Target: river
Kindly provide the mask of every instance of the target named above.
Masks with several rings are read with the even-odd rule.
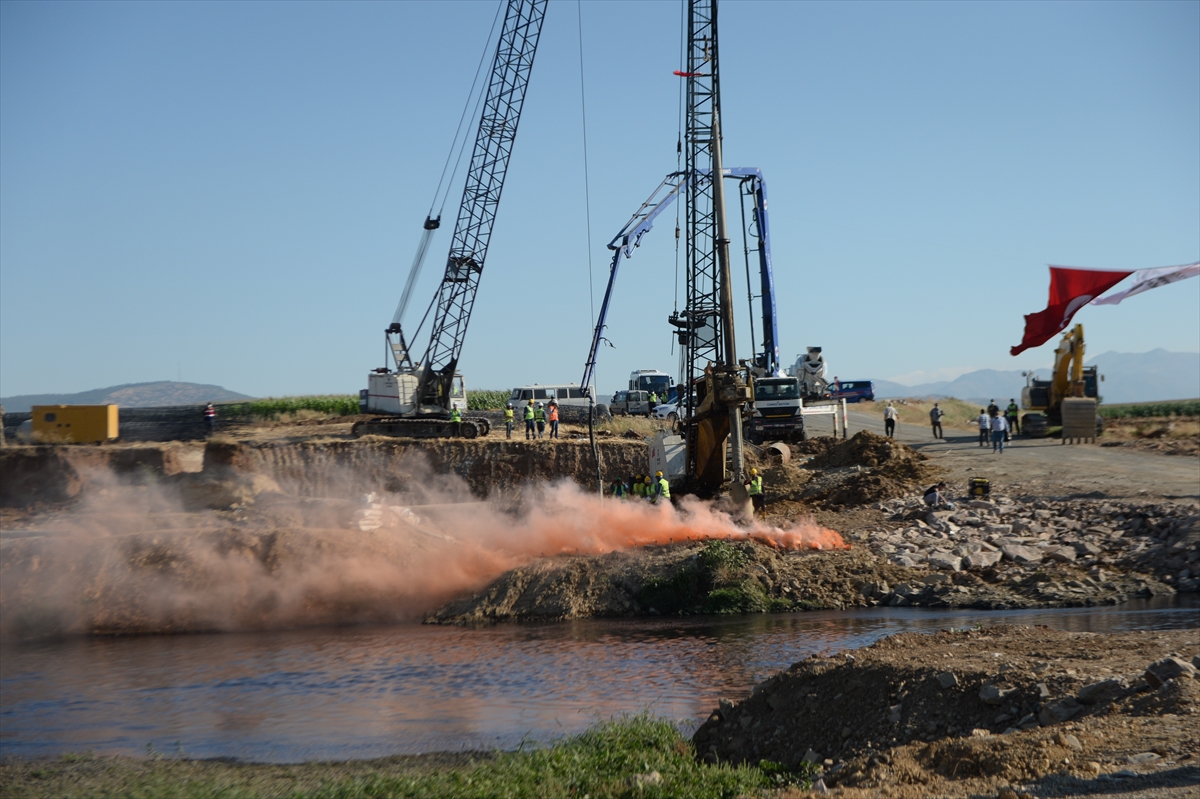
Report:
[[[0,755],[34,757],[73,752],[143,756],[154,753],[273,762],[358,758],[484,748],[510,749],[579,732],[598,721],[644,711],[676,720],[688,731],[724,697],[744,697],[755,683],[811,654],[858,648],[891,633],[999,623],[1041,624],[1072,631],[1105,632],[1196,627],[1200,602],[1191,598],[1141,601],[1116,607],[1017,611],[944,611],[889,609],[676,619],[598,620],[471,629],[412,625],[234,634],[82,639],[4,646],[0,664]]]

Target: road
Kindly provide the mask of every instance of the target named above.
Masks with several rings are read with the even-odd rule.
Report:
[[[1192,456],[1175,456],[1124,448],[1108,448],[1095,444],[1062,445],[1059,439],[1029,439],[1019,436],[1007,445],[1004,454],[994,454],[990,447],[980,448],[975,431],[945,429],[946,440],[934,440],[929,425],[897,424],[896,439],[928,456],[948,471],[949,479],[963,482],[971,476],[987,477],[999,490],[1050,495],[1089,494],[1095,492],[1114,498],[1155,497],[1200,499],[1200,458]],[[848,415],[849,435],[862,430],[884,435],[882,411],[870,413],[857,411],[851,406]],[[813,417],[809,435],[830,434],[829,422],[823,417]]]

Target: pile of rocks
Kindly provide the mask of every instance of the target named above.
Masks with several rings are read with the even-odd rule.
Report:
[[[854,539],[897,565],[929,569],[947,574],[974,573],[988,583],[1034,581],[1029,585],[1050,602],[1060,598],[1068,604],[1091,604],[1099,596],[1125,590],[1113,580],[1123,583],[1128,573],[1146,574],[1153,578],[1134,588],[1134,594],[1171,593],[1156,584],[1158,580],[1180,592],[1200,592],[1200,516],[1196,503],[1178,502],[1137,503],[1082,499],[1023,501],[1004,496],[968,500],[951,509],[930,511],[918,495],[876,504],[876,508],[891,514],[891,523],[856,534]],[[911,604],[912,591],[896,589],[885,598],[893,605]]]

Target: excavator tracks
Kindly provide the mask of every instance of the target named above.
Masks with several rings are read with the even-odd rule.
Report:
[[[380,417],[375,419],[363,420],[355,423],[352,428],[352,435],[358,437],[373,435],[401,438],[460,438],[471,439],[488,436],[491,424],[485,418],[467,418],[457,424],[446,419],[437,418],[417,419],[401,417]]]

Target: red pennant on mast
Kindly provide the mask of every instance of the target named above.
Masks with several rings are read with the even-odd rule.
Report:
[[[1015,356],[1027,349],[1041,345],[1067,327],[1075,313],[1081,308],[1132,273],[1132,271],[1107,271],[1055,266],[1049,266],[1051,275],[1048,307],[1043,311],[1025,316],[1025,332],[1021,344],[1011,348],[1010,354]]]

